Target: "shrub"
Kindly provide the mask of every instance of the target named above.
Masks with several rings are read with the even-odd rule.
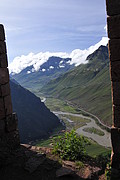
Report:
[[[105,172],[105,174],[106,180],[111,180],[111,164],[110,161],[107,165]]]
[[[59,136],[55,138],[54,137],[53,144],[53,153],[58,154],[62,159],[69,160],[79,160],[84,157],[86,153],[85,149],[85,145],[89,143],[89,142],[86,138],[82,136],[78,136],[76,132],[73,130],[70,132],[64,132],[66,133],[62,136]]]
[[[105,155],[102,154],[96,157],[96,162],[104,171],[106,167],[110,160],[111,153],[109,153]]]
[[[77,169],[78,168],[79,169],[84,168],[84,163],[80,161],[76,161],[75,164]]]

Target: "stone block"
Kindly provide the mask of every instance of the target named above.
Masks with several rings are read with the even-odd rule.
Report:
[[[20,141],[19,134],[18,130],[11,132],[6,134],[6,140],[8,147],[11,147],[11,149],[17,148],[20,144]]]
[[[19,147],[20,143],[19,133],[18,130],[8,133],[5,133],[5,135],[0,137],[0,152],[10,150],[15,149]]]
[[[7,125],[5,125],[6,129],[7,132],[11,132],[17,130],[18,121],[16,113],[14,113],[12,114],[7,116],[5,120],[5,124]]]
[[[0,98],[2,98],[1,86],[0,84]]]
[[[7,96],[5,96],[4,99],[5,113],[7,115],[13,114],[12,113],[12,105],[11,96],[9,95]]]
[[[117,168],[120,172],[120,129],[118,128],[112,128],[111,130],[111,134],[112,148],[111,164],[111,167],[117,170]]]
[[[5,111],[3,98],[0,98],[0,120],[5,118]]]
[[[1,23],[0,26],[0,41],[4,41],[5,40],[5,36],[4,27]]]
[[[5,120],[0,120],[0,136],[2,136],[5,132]]]
[[[8,67],[8,63],[7,54],[0,54],[0,67],[4,68],[7,67]]]
[[[111,79],[113,81],[120,81],[120,61],[116,61],[112,62],[111,60],[110,65]]]
[[[4,41],[0,41],[0,54],[6,54],[7,52],[6,47],[6,43]]]
[[[112,100],[114,105],[119,106],[120,106],[120,82],[112,82]]]
[[[113,40],[109,40],[108,44],[109,54],[110,61],[115,61],[120,60],[120,39],[111,39]]]
[[[120,38],[120,15],[116,16],[107,17],[107,22],[108,32],[108,36],[111,40],[112,39]]]
[[[120,157],[120,153],[116,153],[112,152],[111,157],[111,168],[112,166],[111,171],[111,180],[119,179],[118,177],[118,173],[120,175],[119,172],[120,174],[120,160],[119,162]],[[116,177],[118,178],[115,178]],[[119,176],[119,177],[120,177],[120,176]]]
[[[106,0],[106,1],[107,15],[110,16],[112,16],[120,14],[120,0]]]
[[[0,90],[0,96],[4,97],[5,96],[10,95],[10,86],[8,82],[7,84],[1,85]]]
[[[9,73],[7,68],[0,68],[0,82],[1,86],[3,84],[5,84],[9,82]]]
[[[5,34],[4,27],[1,23],[0,25],[0,41],[5,41]]]
[[[111,139],[112,143],[113,153],[117,154],[120,153],[120,129],[118,128],[113,128],[115,127],[111,128]]]
[[[113,105],[113,121],[114,127],[120,128],[120,106],[117,106]]]

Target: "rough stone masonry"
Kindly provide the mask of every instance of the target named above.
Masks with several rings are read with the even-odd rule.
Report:
[[[15,113],[13,113],[12,108],[11,96],[10,91],[9,76],[8,65],[7,54],[5,38],[5,33],[3,25],[0,24],[0,153],[3,151],[16,148],[20,144],[19,135],[17,127],[17,117]]]
[[[111,162],[112,168],[116,170],[120,173],[120,0],[106,0],[107,13],[108,17],[107,16],[108,33],[109,41],[108,46],[109,50],[110,66],[111,82],[112,86],[112,90],[113,116],[113,125],[111,129],[112,150],[112,160]]]

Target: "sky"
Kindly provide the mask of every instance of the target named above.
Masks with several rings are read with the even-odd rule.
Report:
[[[0,5],[0,23],[4,25],[6,34],[6,40],[8,52],[8,58],[10,63],[17,57],[19,57],[23,55],[26,56],[31,53],[37,54],[41,52],[43,53],[48,52],[60,52],[71,53],[73,50],[78,49],[82,50],[87,49],[91,46],[96,44],[101,41],[102,37],[106,37],[106,32],[104,28],[106,25],[106,17],[105,0],[58,0],[1,0]]]

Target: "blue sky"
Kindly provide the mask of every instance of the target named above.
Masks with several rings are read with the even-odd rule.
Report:
[[[105,0],[44,0],[1,0],[0,5],[0,23],[4,24],[6,33],[6,37],[8,52],[9,61],[11,62],[16,56],[26,55],[31,52],[36,53],[49,51],[52,52],[65,52],[69,53],[75,49],[85,49],[96,43],[100,41],[102,37],[106,36],[106,33],[104,29],[106,22]]]

